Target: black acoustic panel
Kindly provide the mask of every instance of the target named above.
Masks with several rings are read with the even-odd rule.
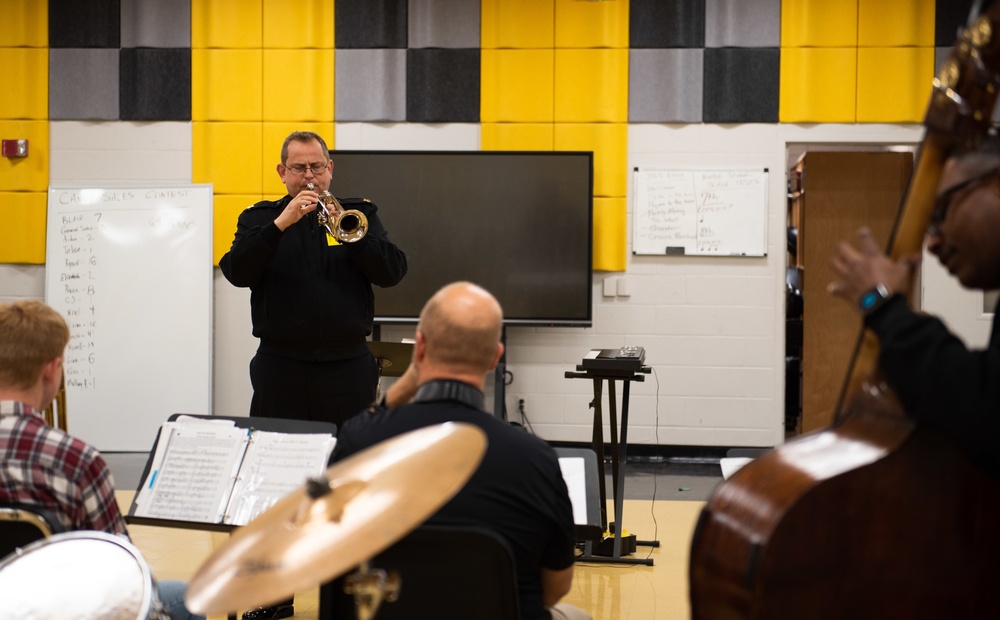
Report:
[[[119,0],[49,0],[48,5],[49,35],[49,48],[120,48],[120,16],[121,10]]]
[[[408,27],[408,0],[335,0],[335,46],[339,49],[376,48],[406,48]]]
[[[480,49],[412,49],[407,51],[406,107],[407,121],[414,122],[480,122]]]
[[[630,34],[630,48],[692,48],[703,47],[705,43],[705,0],[631,0],[629,6]]]
[[[152,121],[191,121],[191,49],[171,49],[127,48],[120,51],[120,86],[119,103],[121,120]]]
[[[966,25],[974,0],[935,0],[935,47],[950,47],[954,45],[958,37],[959,29]],[[990,3],[983,2],[984,6]]]
[[[737,123],[758,122],[769,123],[778,122],[779,99],[780,50],[776,48],[706,48],[704,54],[703,123]]]

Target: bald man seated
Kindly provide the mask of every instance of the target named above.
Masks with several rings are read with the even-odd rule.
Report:
[[[457,282],[440,289],[425,305],[420,315],[411,365],[385,396],[387,407],[368,415],[355,416],[342,427],[330,462],[339,461],[381,441],[423,427],[448,422],[461,422],[475,425],[484,431],[489,443],[481,464],[463,489],[428,521],[427,525],[480,526],[496,532],[510,545],[516,561],[521,615],[525,619],[586,620],[591,616],[573,606],[558,601],[571,590],[575,541],[572,508],[556,453],[546,442],[485,412],[483,391],[487,373],[494,369],[503,352],[501,337],[503,318],[501,306],[487,290],[469,282]]]

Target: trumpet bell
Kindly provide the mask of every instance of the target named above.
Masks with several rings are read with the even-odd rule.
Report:
[[[367,234],[368,226],[368,222],[366,216],[361,212],[357,210],[346,210],[337,216],[334,228],[334,235],[341,243],[352,243],[361,239]]]
[[[368,233],[368,219],[360,210],[345,210],[338,200],[328,191],[323,191],[320,195],[320,204],[321,208],[319,217],[320,224],[326,227],[328,233],[341,243],[353,243],[362,239]]]

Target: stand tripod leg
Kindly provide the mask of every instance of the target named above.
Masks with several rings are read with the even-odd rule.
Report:
[[[592,404],[594,411],[594,420],[592,438],[593,448],[596,454],[599,470],[599,477],[598,477],[601,520],[602,527],[607,531],[608,525],[606,502],[606,485],[604,471],[604,444],[602,406],[602,379],[593,379],[594,397]]]

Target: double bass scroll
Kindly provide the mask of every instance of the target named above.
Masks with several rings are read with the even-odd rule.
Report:
[[[996,561],[1000,551],[1000,481],[985,476],[954,444],[933,431],[909,420],[877,373],[878,342],[873,334],[862,331],[832,427],[787,442],[743,467],[719,486],[704,508],[692,540],[689,569],[691,613],[695,619],[872,618],[1000,618],[1000,597],[995,594]],[[934,83],[916,166],[889,242],[888,253],[895,259],[921,250],[944,162],[955,150],[973,148],[987,132],[1000,87],[1000,1],[981,14],[977,9]]]

